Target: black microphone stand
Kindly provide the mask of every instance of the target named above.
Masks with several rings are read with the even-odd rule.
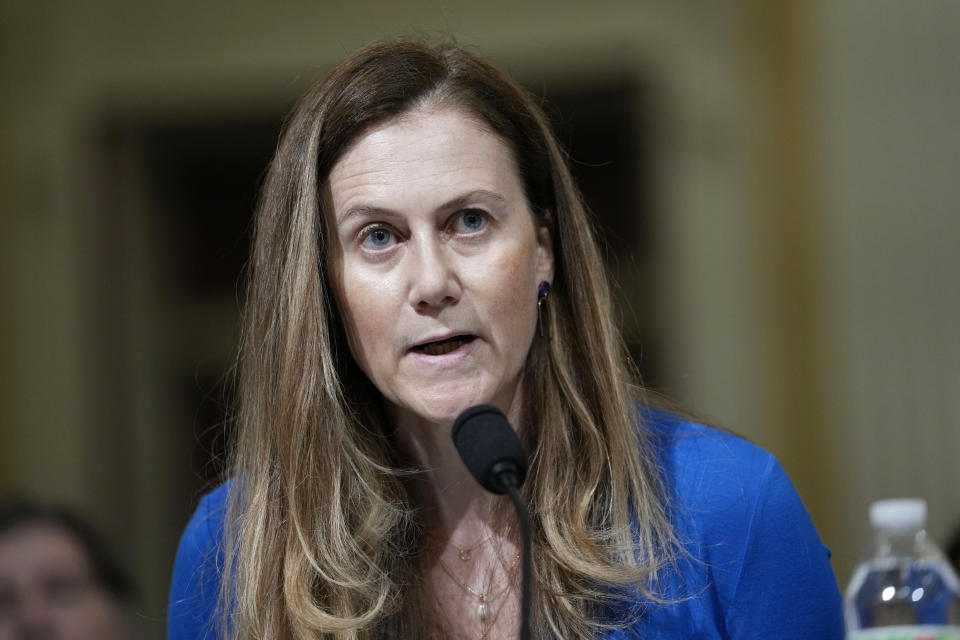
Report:
[[[522,596],[521,607],[520,640],[530,640],[530,625],[532,564],[532,531],[529,513],[517,489],[517,477],[513,465],[503,469],[496,469],[499,464],[494,466],[493,475],[514,504],[520,524],[522,539]]]
[[[496,494],[508,494],[516,509],[523,539],[522,546],[522,587],[520,640],[530,640],[530,618],[532,603],[532,533],[530,515],[518,490],[525,478],[527,461],[521,442],[502,412],[492,405],[477,405],[462,412],[453,424],[452,437],[455,446],[466,467],[481,486]]]

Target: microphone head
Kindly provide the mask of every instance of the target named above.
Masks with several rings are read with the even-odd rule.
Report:
[[[500,478],[503,473],[511,473],[515,478],[515,487],[520,488],[525,480],[527,464],[526,454],[516,433],[503,413],[497,408],[491,405],[478,405],[469,408],[461,413],[453,424],[452,433],[453,442],[464,464],[479,484],[489,491],[499,494],[507,493]]]

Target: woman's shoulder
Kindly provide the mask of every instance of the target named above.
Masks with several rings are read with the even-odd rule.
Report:
[[[214,638],[216,603],[219,595],[222,558],[220,543],[223,536],[224,521],[231,483],[225,482],[203,496],[199,502],[181,537],[175,561],[171,583],[167,623],[167,638],[174,640],[193,638]]]
[[[800,518],[809,522],[809,516],[786,472],[774,456],[743,437],[722,429],[705,425],[691,418],[659,410],[644,410],[644,422],[652,443],[669,505],[678,531],[690,540],[700,540],[709,545],[721,542],[729,545],[732,539],[742,539],[759,520],[765,523],[775,517]]]
[[[232,480],[221,483],[206,493],[201,497],[187,526],[186,532],[192,533],[204,537],[213,535],[222,530],[223,520],[227,506]]]
[[[232,483],[228,481],[217,486],[202,496],[182,534],[178,550],[177,561],[188,560],[204,561],[215,550],[223,533],[224,521],[230,490]]]
[[[666,495],[665,499],[678,539],[685,551],[667,596],[682,603],[659,611],[653,617],[668,628],[668,619],[675,616],[685,629],[695,628],[700,637],[761,637],[800,638],[804,637],[841,638],[843,632],[839,592],[829,560],[829,554],[790,479],[774,456],[742,437],[674,413],[645,409],[641,415],[658,463]]]
[[[705,492],[714,505],[718,495],[726,491],[742,496],[746,488],[759,485],[773,475],[786,475],[774,456],[743,437],[723,429],[706,425],[692,418],[657,409],[644,409],[641,413],[644,426],[650,438],[663,479],[670,491],[691,499]]]

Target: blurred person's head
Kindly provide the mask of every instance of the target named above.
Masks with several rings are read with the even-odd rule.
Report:
[[[133,584],[108,552],[102,540],[90,526],[66,511],[23,503],[0,505],[0,640],[119,640],[129,638],[125,603],[133,594]]]

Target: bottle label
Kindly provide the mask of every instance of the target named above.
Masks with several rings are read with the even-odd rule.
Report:
[[[852,631],[848,632],[847,640],[960,640],[960,627],[952,626],[936,626],[924,625],[922,626],[894,626]]]

